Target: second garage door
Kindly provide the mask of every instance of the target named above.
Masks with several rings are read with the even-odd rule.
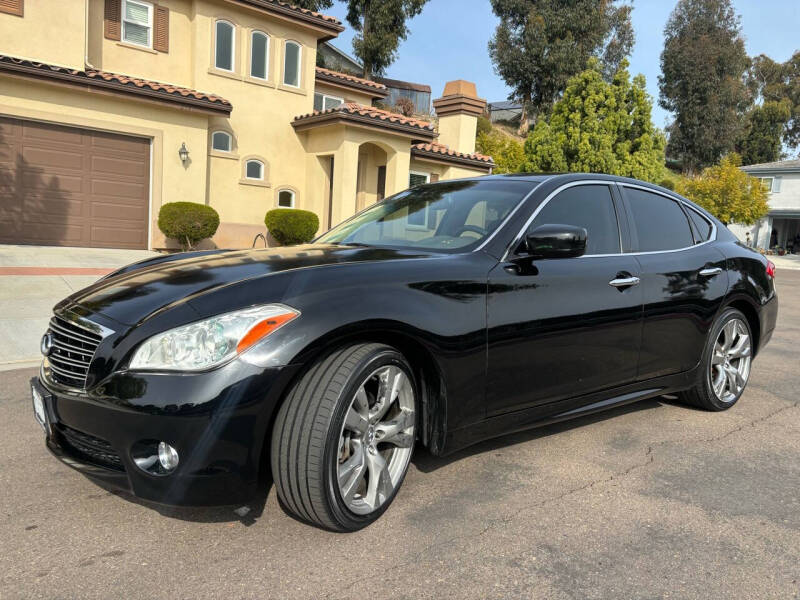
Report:
[[[0,243],[117,248],[146,248],[148,240],[150,143],[147,139],[11,118],[0,117]]]

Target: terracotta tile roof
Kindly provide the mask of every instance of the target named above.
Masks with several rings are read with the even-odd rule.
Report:
[[[291,17],[299,18],[306,21],[318,24],[331,29],[338,33],[344,30],[341,22],[337,18],[291,4],[291,3],[280,0],[234,0],[235,2],[281,13]]]
[[[482,163],[487,167],[493,167],[494,163],[492,157],[478,153],[466,154],[451,149],[446,145],[435,142],[417,143],[412,146],[412,152],[423,154],[438,155],[443,158],[452,160],[456,162]]]
[[[294,117],[293,126],[331,120],[339,118],[364,122],[412,133],[418,134],[424,138],[432,139],[435,135],[435,130],[431,123],[374,107],[366,106],[356,103],[345,103],[336,107],[322,111],[316,110],[311,113]]]
[[[385,85],[381,83],[365,79],[346,73],[334,71],[321,67],[316,67],[316,78],[325,81],[329,81],[346,85],[350,87],[354,87],[362,89],[368,89],[379,92],[380,97],[388,95],[388,91]]]
[[[187,105],[228,114],[232,109],[230,102],[219,96],[183,87],[95,69],[80,70],[8,56],[0,54],[0,72],[8,72],[38,78],[57,80],[70,84],[104,88],[125,93],[130,93],[164,101]]]

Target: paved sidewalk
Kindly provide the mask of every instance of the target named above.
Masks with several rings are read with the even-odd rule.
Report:
[[[781,269],[800,270],[800,255],[794,254],[788,254],[783,256],[771,255],[767,257],[770,260],[775,264],[777,269]]]
[[[122,266],[155,255],[150,251],[131,250],[0,245],[0,371],[38,364],[40,359],[39,342],[47,326],[53,306],[65,297],[91,284],[100,277]]]

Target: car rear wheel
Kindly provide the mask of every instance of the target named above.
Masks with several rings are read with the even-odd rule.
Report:
[[[412,370],[402,354],[387,345],[370,343],[354,345],[341,349],[319,361],[294,385],[278,413],[272,434],[271,463],[274,482],[282,505],[296,517],[334,531],[355,531],[375,521],[388,507],[396,495],[408,469],[415,441],[417,394]]]
[[[753,349],[753,337],[747,319],[740,311],[731,308],[724,311],[714,324],[704,352],[701,372],[695,387],[681,394],[681,399],[687,403],[709,410],[716,411],[726,410],[735,404],[741,396],[749,379]]]

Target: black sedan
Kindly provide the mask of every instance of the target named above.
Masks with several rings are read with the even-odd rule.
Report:
[[[744,392],[754,357],[770,338],[777,318],[773,263],[739,242],[719,221],[686,199],[650,184],[608,175],[493,176],[418,186],[372,206],[307,245],[277,249],[199,252],[159,257],[125,267],[58,304],[42,343],[44,358],[39,377],[32,381],[35,415],[45,429],[48,449],[67,464],[146,500],[170,504],[232,504],[246,501],[256,490],[260,473],[270,470],[281,502],[296,517],[332,530],[353,531],[379,518],[399,491],[416,443],[438,456],[491,437],[664,394],[677,394],[687,403],[715,412],[732,407]]]

